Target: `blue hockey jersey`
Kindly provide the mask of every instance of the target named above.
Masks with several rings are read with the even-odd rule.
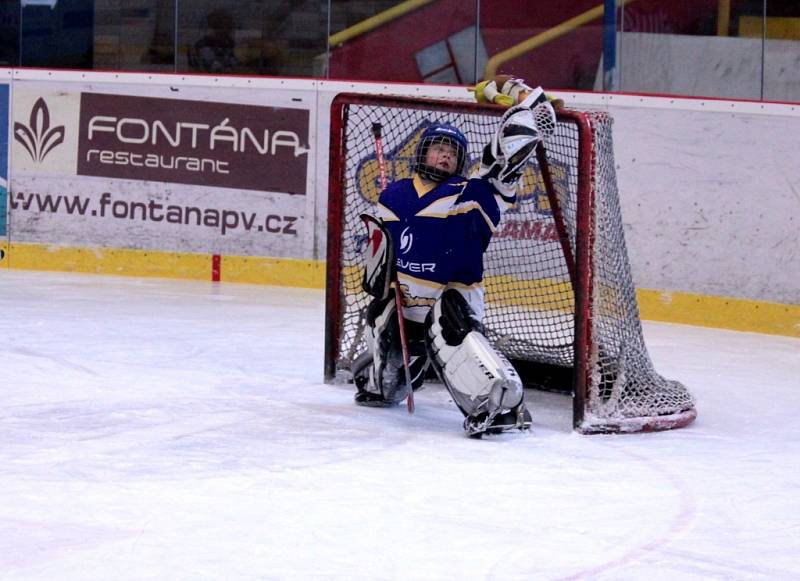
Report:
[[[382,219],[393,239],[398,277],[404,300],[404,316],[411,320],[423,322],[427,313],[446,286],[458,288],[465,296],[478,316],[483,315],[483,255],[500,221],[502,213],[516,202],[516,195],[504,196],[485,179],[454,176],[438,184],[427,185],[416,175],[411,179],[404,179],[391,183],[380,195],[377,216]]]

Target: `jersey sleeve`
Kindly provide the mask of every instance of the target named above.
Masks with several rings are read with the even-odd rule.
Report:
[[[498,192],[488,181],[478,178],[474,178],[467,181],[451,209],[448,218],[449,239],[454,242],[451,252],[452,265],[451,282],[459,283],[467,286],[480,284],[483,277],[483,255],[500,223],[503,212],[508,208],[512,201],[503,199]]]
[[[409,187],[410,180],[401,180],[390,183],[381,193],[378,200],[376,214],[384,223],[401,221],[402,215],[402,198],[403,191]]]
[[[516,192],[509,195],[504,195],[496,189],[486,180],[479,178],[474,178],[467,181],[450,213],[468,215],[471,221],[476,222],[475,229],[484,230],[480,225],[481,219],[487,230],[486,234],[490,238],[499,225],[503,213],[516,203]]]

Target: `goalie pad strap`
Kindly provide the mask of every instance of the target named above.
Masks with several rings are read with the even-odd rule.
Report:
[[[523,388],[518,375],[508,360],[493,348],[482,332],[483,328],[466,301],[456,289],[447,289],[435,303],[427,322],[427,345],[432,363],[457,405],[466,416],[473,416],[485,412],[491,414],[509,412],[523,401]]]

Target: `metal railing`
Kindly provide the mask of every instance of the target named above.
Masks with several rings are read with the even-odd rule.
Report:
[[[484,78],[488,79],[496,75],[501,65],[520,56],[525,53],[531,51],[559,38],[592,21],[602,17],[604,12],[604,4],[599,4],[593,8],[563,22],[547,30],[509,48],[494,55],[488,60],[484,70]],[[637,0],[620,0],[618,4],[622,7]]]
[[[388,9],[362,21],[344,30],[330,36],[328,40],[330,49],[341,45],[351,39],[360,36],[404,15],[431,3],[436,0],[407,0]]]

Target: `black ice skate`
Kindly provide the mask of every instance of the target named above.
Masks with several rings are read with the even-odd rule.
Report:
[[[381,394],[368,391],[364,388],[368,385],[369,380],[368,376],[364,374],[358,374],[354,379],[357,391],[354,397],[354,401],[358,405],[369,407],[391,407],[397,405],[398,402],[385,399]]]
[[[382,395],[369,392],[365,390],[359,389],[354,396],[354,400],[357,405],[372,407],[390,407],[398,405],[398,402],[390,401],[386,400]]]

